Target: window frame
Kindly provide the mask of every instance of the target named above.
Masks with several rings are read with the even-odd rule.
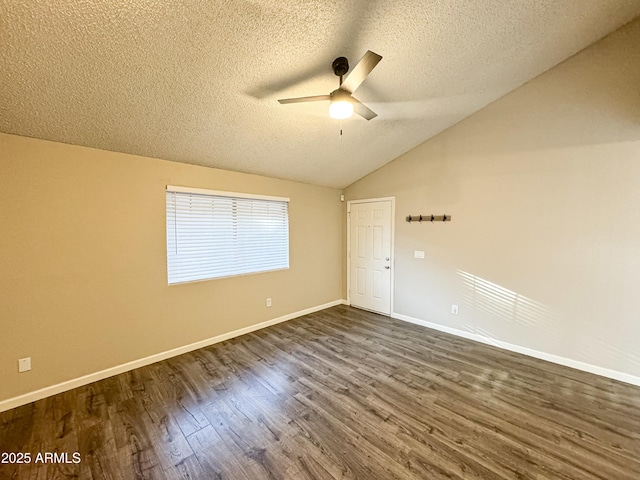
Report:
[[[230,278],[278,271],[290,269],[290,232],[289,211],[290,197],[284,197],[217,190],[171,185],[166,185],[165,194],[165,247],[167,271],[167,282],[168,286]],[[237,273],[232,273],[228,275],[217,276],[176,281],[170,282],[169,263],[169,240],[168,193],[187,194],[192,194],[213,197],[222,197],[234,200],[253,200],[268,201],[280,203],[286,203],[286,226],[287,230],[286,235],[287,266],[265,270],[261,270]]]

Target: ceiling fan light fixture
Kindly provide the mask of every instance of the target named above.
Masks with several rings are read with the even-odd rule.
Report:
[[[347,100],[337,100],[330,103],[329,109],[329,113],[332,118],[337,119],[345,119],[350,117],[353,115],[354,109],[353,103]]]
[[[337,119],[345,119],[351,117],[354,111],[354,105],[349,93],[343,90],[337,88],[331,95],[329,110],[330,117]]]

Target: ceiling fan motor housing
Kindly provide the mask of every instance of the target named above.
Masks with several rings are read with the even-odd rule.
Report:
[[[351,97],[352,98],[350,93],[342,89],[338,88],[330,93],[330,101],[334,102],[341,101],[351,101]]]
[[[346,57],[338,57],[333,61],[332,66],[335,76],[343,76],[347,73],[349,69],[349,65],[348,61]]]

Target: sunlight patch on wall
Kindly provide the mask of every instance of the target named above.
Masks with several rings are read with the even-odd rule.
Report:
[[[557,317],[547,306],[528,297],[472,274],[458,269],[457,274],[462,283],[462,296],[463,304],[480,313],[502,322],[521,327],[535,332],[536,336],[544,338],[555,345],[558,341],[561,334]],[[500,332],[491,331],[474,323],[472,324],[467,323],[464,328],[472,328],[472,331],[487,338],[500,338],[504,336]]]
[[[490,343],[500,347],[502,341],[509,341],[508,334],[513,334],[513,330],[520,328],[531,340],[536,339],[538,343],[544,342],[546,353],[569,351],[570,355],[564,355],[579,361],[595,365],[615,365],[621,363],[632,366],[635,370],[640,364],[640,353],[629,353],[629,349],[620,344],[619,331],[612,331],[611,334],[594,338],[588,331],[579,329],[570,331],[565,328],[558,315],[547,306],[523,295],[465,271],[457,270],[456,273],[462,284],[462,303],[469,309],[488,319],[484,321],[476,317],[467,318],[462,325],[464,330],[484,337]]]

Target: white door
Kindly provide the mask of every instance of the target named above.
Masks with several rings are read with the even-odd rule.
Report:
[[[391,241],[392,219],[392,200],[387,200],[362,203],[350,203],[349,224],[350,239],[349,243],[350,275],[350,303],[354,306],[389,315],[391,311]]]

